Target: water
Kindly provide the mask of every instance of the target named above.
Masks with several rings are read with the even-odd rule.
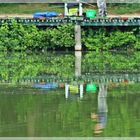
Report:
[[[0,68],[1,69],[0,74],[1,75],[0,84],[0,136],[24,137],[94,137],[92,136],[118,137],[122,136],[124,137],[135,136],[139,137],[140,135],[139,131],[140,127],[140,113],[139,109],[140,103],[140,86],[139,79],[140,61],[139,53],[133,53],[129,55],[125,53],[113,53],[97,54],[92,52],[80,54],[70,53],[48,53],[50,52],[42,54],[30,54],[30,55],[22,53],[4,54],[5,53],[0,54],[1,59]],[[63,86],[58,88],[48,90],[32,88],[32,84],[41,82],[54,82],[60,84],[64,83],[73,84],[84,84],[84,94],[83,99],[80,99],[78,95],[74,94],[70,96],[66,101],[65,96],[65,90]],[[87,93],[85,90],[86,84],[93,82],[97,84],[97,89],[96,93]],[[107,97],[98,97],[99,85],[107,86]],[[104,93],[106,88],[102,88]]]

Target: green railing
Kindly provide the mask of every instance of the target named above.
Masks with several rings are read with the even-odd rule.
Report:
[[[56,18],[42,19],[26,18],[1,18],[0,21],[0,25],[4,23],[6,23],[10,25],[12,23],[13,19],[18,23],[26,25],[31,25],[33,24],[39,26],[58,26],[58,25],[71,23],[74,24],[78,24],[82,26],[140,26],[140,18],[129,18],[125,19],[119,18],[115,17],[117,18],[99,18],[89,19],[85,19],[82,17],[67,17],[63,18]]]
[[[18,79],[17,83],[22,84],[40,83],[42,82],[49,83],[55,82],[58,83],[69,83],[73,82],[82,83],[92,82],[101,83],[108,83],[112,82],[115,83],[119,83],[126,82],[126,81],[130,83],[140,83],[140,74],[107,74],[103,75],[105,74],[100,75],[94,74],[85,74],[87,75],[83,75],[78,77],[64,77],[52,75],[45,75],[33,77],[25,77],[21,79]],[[0,79],[0,83],[11,83],[13,82],[9,79],[10,80],[6,80]]]

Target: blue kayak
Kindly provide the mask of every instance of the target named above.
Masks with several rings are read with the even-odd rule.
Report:
[[[38,13],[34,13],[33,16],[35,18],[42,18],[53,17],[57,17],[58,15],[58,13],[54,12],[36,12]]]
[[[31,87],[35,88],[46,89],[53,89],[58,88],[58,84],[56,83],[46,83],[44,84],[35,84]]]

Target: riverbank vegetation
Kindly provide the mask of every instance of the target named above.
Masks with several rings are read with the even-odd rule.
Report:
[[[93,28],[89,28],[85,30],[83,30],[83,34],[82,39],[83,37],[83,42],[85,46],[88,50],[94,50],[99,51],[104,50],[102,51],[111,50],[139,50],[140,48],[140,37],[139,39],[140,33],[140,28],[130,28],[129,26],[129,30],[127,27],[126,29],[122,28],[99,28],[97,29]]]
[[[13,21],[11,26],[6,25],[8,24],[3,24],[0,28],[0,50],[3,51],[30,51],[48,49],[56,49],[63,47],[70,47],[74,46],[74,35],[73,26],[69,25],[66,25],[60,26],[56,28],[38,29],[37,27],[33,25],[31,26],[24,26]]]
[[[14,20],[10,26],[7,24],[3,24],[0,28],[0,50],[3,51],[29,51],[50,50],[74,50],[75,41],[74,34],[74,26],[71,24],[66,25],[66,24],[56,27],[41,28],[37,28],[35,25],[27,26],[19,24],[15,21]],[[82,40],[83,50],[101,51],[118,50],[139,50],[140,48],[140,29],[139,27],[119,28],[114,27],[106,28],[89,27],[87,28],[82,28]]]

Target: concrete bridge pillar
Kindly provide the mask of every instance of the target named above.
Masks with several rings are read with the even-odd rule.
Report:
[[[79,25],[75,25],[75,51],[81,51],[82,50],[81,39],[81,26]]]

